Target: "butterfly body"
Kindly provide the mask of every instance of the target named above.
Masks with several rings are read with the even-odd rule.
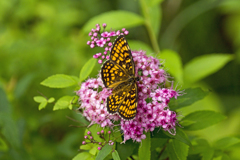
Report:
[[[124,36],[120,35],[115,41],[113,45],[112,49],[110,53],[110,59],[106,61],[103,65],[101,70],[101,74],[102,80],[106,88],[113,89],[111,94],[107,99],[107,109],[110,114],[115,114],[115,113],[119,114],[122,119],[126,120],[130,120],[135,118],[137,105],[138,91],[137,83],[136,82],[140,79],[137,77],[135,77],[135,67],[130,48]]]

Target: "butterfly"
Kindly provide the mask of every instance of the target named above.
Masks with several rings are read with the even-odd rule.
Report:
[[[110,59],[105,62],[102,66],[101,71],[101,77],[104,84],[106,88],[112,89],[112,93],[107,99],[107,111],[111,114],[118,114],[122,119],[127,120],[131,120],[135,118],[137,110],[138,100],[137,102],[138,96],[138,87],[136,82],[139,81],[139,77],[135,77],[135,67],[133,59],[130,48],[124,36],[120,35],[115,41],[111,50],[110,55]]]

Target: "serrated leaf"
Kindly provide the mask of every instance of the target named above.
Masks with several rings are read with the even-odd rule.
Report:
[[[53,103],[55,100],[56,99],[52,97],[48,99],[48,103]]]
[[[180,95],[177,99],[174,99],[172,98],[169,103],[169,107],[171,108],[171,110],[181,109],[180,108],[188,106],[202,99],[209,94],[208,93],[208,92],[203,91],[201,88],[187,88],[189,89],[185,89],[184,91],[185,95],[184,93],[181,97]]]
[[[114,141],[118,142],[122,142],[122,137],[120,131],[114,131],[113,134],[114,138],[118,138]]]
[[[89,153],[93,154],[91,155],[96,155],[97,151],[98,153],[98,148],[97,150],[98,146],[96,146],[92,148],[89,150]]]
[[[230,61],[233,60],[234,56],[230,54],[210,54],[206,55],[200,56],[192,60],[184,66],[184,80],[188,83],[193,83],[198,81],[218,71],[219,70],[226,64]]]
[[[89,144],[85,144],[87,145],[81,145],[80,148],[82,150],[89,150],[93,148],[93,146]]]
[[[151,141],[150,132],[148,132],[146,133],[146,137],[143,141],[142,139],[142,144],[140,145],[138,153],[139,157],[139,160],[150,160],[151,158],[151,150],[150,152],[151,148]]]
[[[164,61],[164,65],[168,72],[175,77],[177,81],[181,84],[183,83],[183,69],[181,57],[180,58],[179,54],[171,50],[163,50],[159,55],[158,53],[157,58],[165,60]]]
[[[186,121],[184,120],[196,122],[192,124],[187,126],[184,126],[184,130],[198,130],[203,129],[210,126],[215,124],[225,119],[226,117],[223,115],[219,113],[212,111],[198,111],[191,113],[183,118],[181,121]]]
[[[40,83],[42,85],[52,88],[64,88],[72,86],[77,84],[75,80],[70,76],[62,74],[56,74],[58,75],[54,75],[49,77]]]
[[[113,147],[107,144],[99,151],[99,152],[97,156],[96,155],[96,160],[102,160],[106,157],[107,157],[110,152],[111,152],[112,148]]]
[[[112,156],[114,160],[121,160],[117,151],[116,149],[113,153],[112,151]]]
[[[192,145],[187,135],[181,128],[177,126],[176,129],[176,135],[172,135],[168,132],[164,132],[166,135],[180,141],[188,145],[188,146],[192,146]]]
[[[38,109],[40,110],[46,107],[47,105],[47,101],[44,101],[40,103]]]
[[[116,148],[118,152],[121,159],[121,160],[125,160],[126,159],[133,154],[134,151],[137,146],[136,143],[133,143],[132,140],[129,140],[124,143],[126,144],[123,144],[117,143],[117,147]]]
[[[198,145],[193,145],[193,146],[189,148],[189,155],[195,154],[199,154],[202,153],[210,148],[210,146],[208,142],[204,139],[198,139],[196,140],[197,144]]]
[[[201,152],[202,158],[202,160],[212,160],[213,159],[214,151],[212,148],[204,148],[206,149],[202,154]]]
[[[48,100],[44,97],[42,96],[34,96],[33,98],[35,102],[40,103]]]
[[[83,31],[87,33],[97,24],[101,24],[105,23],[110,27],[107,27],[108,30],[112,29],[111,28],[116,30],[118,29],[125,28],[129,28],[133,27],[138,26],[144,23],[144,19],[140,16],[134,13],[126,11],[121,11],[117,10],[119,11],[114,11],[106,12],[97,16],[96,16],[89,20],[83,28]]]
[[[163,129],[155,128],[154,131],[151,132],[151,137],[154,138],[167,138],[165,139],[169,138],[173,138],[169,136],[164,133],[166,131],[161,130]]]
[[[80,153],[73,158],[72,160],[94,160],[95,159],[94,156],[93,157],[90,153],[86,152],[81,152],[83,153]]]
[[[61,97],[60,99],[58,99],[53,108],[53,110],[57,110],[62,109],[71,108],[71,104],[74,97],[75,96],[65,96]]]
[[[93,69],[97,60],[94,58],[90,58],[92,59],[88,60],[82,68],[80,72],[79,79],[80,77],[80,82],[81,82],[87,78],[89,76]]]
[[[185,160],[187,159],[188,151],[189,146],[184,143],[181,142],[177,140],[173,139],[172,142],[171,142],[168,144],[167,149],[169,157],[170,160]]]
[[[224,138],[223,138],[215,142],[213,146],[215,147],[213,148],[220,149],[225,149],[234,145],[238,143],[240,143],[240,139],[236,137],[226,137]]]

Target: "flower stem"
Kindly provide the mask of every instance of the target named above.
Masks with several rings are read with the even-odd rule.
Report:
[[[160,49],[158,45],[157,38],[152,27],[150,17],[149,11],[149,7],[147,5],[145,0],[140,0],[141,7],[142,9],[142,13],[145,19],[145,25],[149,35],[149,37],[151,41],[154,51],[156,54],[160,53]]]

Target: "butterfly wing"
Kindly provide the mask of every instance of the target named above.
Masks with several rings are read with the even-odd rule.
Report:
[[[115,41],[111,50],[110,55],[110,60],[117,64],[119,66],[130,76],[134,76],[135,75],[135,71],[134,60],[133,62],[131,51],[126,39],[125,38],[123,35],[120,35]]]
[[[127,75],[123,68],[116,64],[112,61],[111,60],[107,60],[103,65],[101,71],[102,80],[106,88],[113,88],[120,84],[124,81],[128,79],[129,75]]]
[[[118,109],[118,113],[123,119],[128,120],[134,119],[136,114],[137,104],[137,97],[138,99],[137,90],[137,84],[135,84],[137,83],[133,84],[128,88],[130,88],[128,92]]]

